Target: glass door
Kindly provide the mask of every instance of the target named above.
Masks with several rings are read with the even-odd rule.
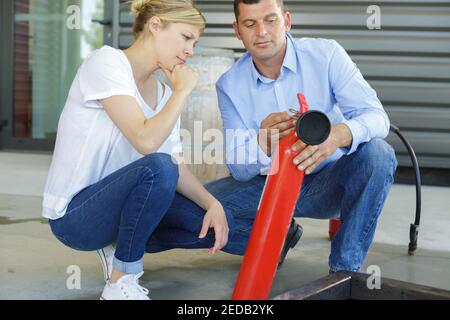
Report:
[[[110,0],[14,0],[9,2],[13,17],[11,35],[11,55],[12,67],[10,75],[12,85],[10,89],[11,93],[10,108],[2,104],[3,113],[9,115],[6,120],[7,130],[2,131],[4,148],[21,149],[38,149],[51,150],[55,140],[59,118],[65,103],[69,90],[78,68],[89,53],[98,48],[102,47],[111,35],[110,27],[112,22],[104,19],[109,16]]]

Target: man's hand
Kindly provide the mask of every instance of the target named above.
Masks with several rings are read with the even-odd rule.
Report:
[[[300,140],[291,148],[293,152],[302,152],[294,159],[294,163],[300,171],[304,171],[308,175],[314,172],[315,169],[319,166],[329,157],[335,153],[338,148],[351,146],[353,141],[351,130],[345,125],[342,124],[333,126],[329,137],[323,144],[316,146],[309,146],[305,144]]]
[[[261,147],[266,154],[270,157],[274,150],[273,150],[280,140],[287,136],[294,130],[296,123],[296,119],[288,114],[287,111],[283,113],[274,113],[268,116],[261,124],[260,131],[258,137],[258,141]]]
[[[229,229],[227,220],[226,215],[222,206],[218,201],[215,201],[208,209],[204,219],[202,229],[199,238],[202,239],[206,237],[210,228],[214,229],[215,235],[215,242],[214,247],[210,249],[208,253],[211,255],[213,255],[226,246],[228,239]]]

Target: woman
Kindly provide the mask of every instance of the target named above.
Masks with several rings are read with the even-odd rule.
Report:
[[[81,66],[75,78],[59,123],[56,147],[45,190],[43,204],[43,215],[50,220],[51,231],[65,245],[76,250],[87,251],[101,250],[107,282],[101,300],[148,299],[148,291],[139,285],[138,280],[143,274],[143,257],[146,252],[156,252],[174,248],[211,248],[208,253],[213,254],[227,246],[230,216],[225,213],[222,206],[187,169],[183,163],[178,163],[170,156],[182,152],[179,133],[181,112],[186,99],[197,83],[198,72],[185,64],[187,58],[193,56],[193,48],[205,26],[205,19],[189,0],[134,0],[131,6],[136,17],[134,28],[136,39],[131,47],[123,51],[106,46],[92,53]],[[172,89],[156,80],[152,75],[157,69],[162,69],[172,85]]]

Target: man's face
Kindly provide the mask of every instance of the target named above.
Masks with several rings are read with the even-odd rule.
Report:
[[[245,4],[241,3],[239,6],[240,14],[238,21],[234,23],[234,28],[236,35],[243,43],[245,47],[255,60],[263,61],[268,60],[276,56],[280,51],[284,49],[286,42],[285,33],[290,31],[291,27],[291,18],[289,12],[283,13],[276,0],[263,0],[256,4]]]

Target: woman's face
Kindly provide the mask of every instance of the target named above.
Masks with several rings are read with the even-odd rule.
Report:
[[[200,36],[200,30],[197,26],[181,23],[168,23],[166,27],[155,32],[153,32],[155,46],[157,51],[158,62],[171,71],[177,65],[186,63],[187,58],[194,56],[194,48]]]

